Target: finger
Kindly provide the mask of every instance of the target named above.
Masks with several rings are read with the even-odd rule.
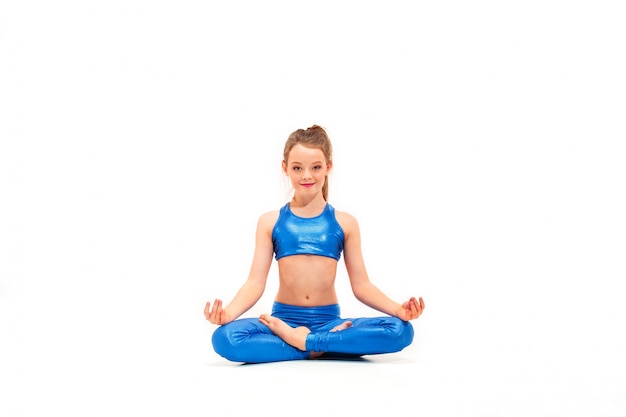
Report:
[[[209,302],[207,302],[205,306],[204,313],[206,319],[209,320],[210,314],[210,309],[211,303]]]
[[[418,312],[418,316],[422,316],[421,315],[423,312],[424,307],[423,302],[423,300],[419,299],[422,300],[418,302],[416,299],[416,307]]]
[[[420,313],[417,302],[414,297],[413,299],[412,297],[410,305],[411,307],[411,314],[412,318],[416,318],[419,317]]]
[[[214,305],[211,311],[211,322],[215,324],[219,324],[219,314],[221,310],[221,304],[222,304],[221,300],[217,299],[216,299],[214,303]]]
[[[402,305],[402,310],[399,310],[399,314],[398,317],[406,321],[411,320],[412,318],[410,302],[410,300],[405,302]]]

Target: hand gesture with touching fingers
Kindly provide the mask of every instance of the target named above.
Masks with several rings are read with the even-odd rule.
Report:
[[[416,319],[422,314],[425,308],[425,304],[421,296],[418,301],[415,297],[411,297],[410,300],[402,304],[402,308],[397,310],[396,315],[399,318],[405,321]]]
[[[229,323],[233,319],[230,316],[222,306],[222,300],[216,299],[211,309],[211,303],[207,301],[204,311],[205,318],[212,324],[221,325]]]

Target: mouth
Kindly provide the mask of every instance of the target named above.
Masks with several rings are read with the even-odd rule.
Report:
[[[315,184],[313,183],[304,183],[306,184],[301,184],[301,186],[308,188],[312,187]]]

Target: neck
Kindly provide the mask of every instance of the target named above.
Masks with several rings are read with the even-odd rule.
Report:
[[[326,206],[326,202],[323,197],[321,193],[317,195],[312,197],[306,197],[294,195],[291,201],[290,205],[294,207],[309,208],[314,208]]]

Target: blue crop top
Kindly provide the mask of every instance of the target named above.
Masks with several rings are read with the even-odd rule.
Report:
[[[339,260],[343,250],[344,238],[344,233],[335,216],[335,210],[330,204],[326,204],[324,211],[318,216],[307,218],[297,216],[291,211],[288,203],[280,209],[279,216],[272,232],[272,239],[276,260],[286,256],[305,254],[324,256]]]

